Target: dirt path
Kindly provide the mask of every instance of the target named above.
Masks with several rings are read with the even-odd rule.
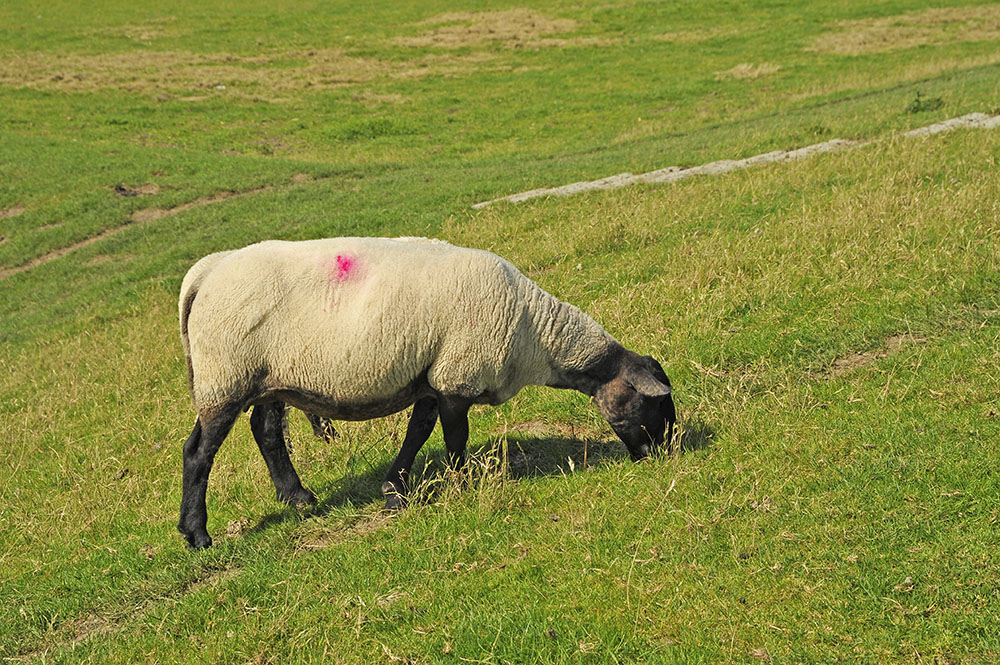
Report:
[[[225,190],[168,208],[147,208],[136,210],[121,224],[104,230],[94,235],[67,246],[55,249],[43,255],[34,258],[23,264],[8,268],[0,268],[0,280],[32,269],[38,266],[60,258],[72,252],[88,246],[133,226],[152,222],[199,207],[231,198],[256,194],[273,190],[284,185],[267,185],[243,191]],[[309,175],[297,174],[291,178],[293,184],[299,184],[313,180]]]

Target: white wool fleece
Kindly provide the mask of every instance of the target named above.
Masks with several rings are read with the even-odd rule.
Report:
[[[336,238],[298,242],[269,241],[203,258],[185,276],[180,299],[181,326],[190,367],[193,399],[200,414],[237,401],[244,407],[277,396],[298,407],[335,419],[369,418],[404,409],[425,389],[499,405],[527,385],[556,383],[563,372],[584,370],[600,359],[614,340],[590,316],[546,293],[505,260],[489,252],[458,247],[439,241],[410,238]]]

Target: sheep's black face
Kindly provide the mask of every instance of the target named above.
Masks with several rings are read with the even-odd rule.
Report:
[[[676,416],[669,380],[656,360],[648,356],[630,359],[615,378],[599,387],[594,396],[600,411],[626,446],[632,459],[637,461],[655,452],[663,442],[671,437]]]

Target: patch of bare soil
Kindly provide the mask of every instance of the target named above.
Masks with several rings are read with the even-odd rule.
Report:
[[[854,55],[883,52],[917,46],[993,40],[1000,38],[1000,4],[988,4],[979,6],[967,7],[936,8],[906,13],[895,16],[863,20],[838,22],[835,29],[818,37],[808,50],[846,55]]]
[[[775,73],[781,69],[780,66],[770,63],[750,64],[752,63],[741,63],[727,70],[719,72],[715,75],[716,80],[737,79],[755,79]]]
[[[373,515],[364,517],[350,524],[316,528],[299,535],[296,539],[296,550],[310,550],[325,549],[345,541],[363,537],[382,530],[390,524],[393,518],[392,513],[380,512]]]
[[[17,205],[10,208],[4,209],[0,209],[0,219],[6,219],[15,217],[20,215],[25,211],[25,207]]]
[[[826,373],[826,378],[837,378],[857,369],[871,364],[896,352],[905,345],[922,343],[926,341],[922,338],[916,337],[908,333],[889,336],[881,348],[862,352],[855,352],[836,359]]]
[[[396,43],[406,46],[423,47],[456,48],[488,44],[501,45],[512,48],[521,47],[561,46],[570,44],[572,40],[552,39],[549,35],[567,32],[577,28],[576,20],[563,18],[551,18],[526,8],[515,8],[506,10],[475,12],[453,12],[438,15],[421,22],[420,25],[434,26],[417,36],[396,38]]]

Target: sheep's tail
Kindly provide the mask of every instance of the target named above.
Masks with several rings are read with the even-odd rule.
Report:
[[[199,290],[204,280],[218,261],[231,252],[227,251],[209,255],[203,258],[194,265],[185,276],[181,288],[179,302],[179,319],[181,342],[186,362],[189,390],[194,401],[194,376],[190,350],[188,323],[191,310]]]
[[[180,305],[180,332],[182,345],[186,363],[189,389],[193,400],[194,377],[190,351],[190,343],[188,333],[188,320],[193,303],[198,291],[197,287],[193,287],[186,293],[182,294]]]

